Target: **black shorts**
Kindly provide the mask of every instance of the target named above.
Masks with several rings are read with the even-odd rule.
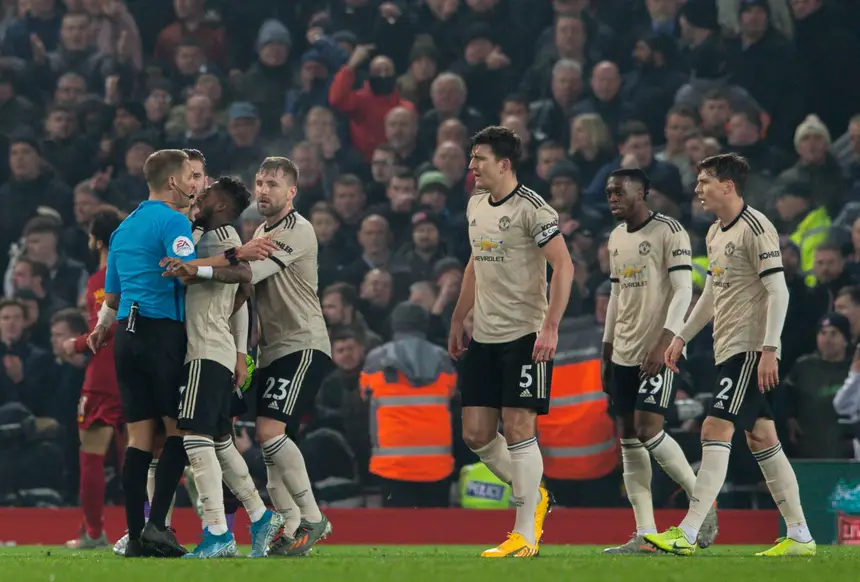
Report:
[[[549,413],[550,392],[553,366],[553,362],[535,363],[532,357],[537,334],[533,333],[512,341],[496,344],[482,343],[472,340],[469,344],[462,361],[461,370],[461,383],[462,405],[495,408],[521,408],[534,410],[540,415]]]
[[[319,389],[324,379],[332,370],[332,361],[325,353],[315,350],[302,350],[279,358],[264,368],[258,368],[255,372],[257,379],[255,385],[256,393],[256,413],[258,417],[270,418],[284,422],[287,426],[287,434],[296,437],[302,416],[313,407]]]
[[[759,418],[774,418],[768,395],[760,392],[758,385],[758,366],[761,356],[761,352],[745,352],[731,357],[719,365],[717,384],[709,413],[710,416],[730,421],[743,430],[751,431]]]
[[[126,331],[127,319],[119,320],[116,327],[114,352],[116,373],[126,421],[130,423],[166,417],[176,419],[178,415],[179,387],[185,382],[184,363],[187,341],[184,323],[166,319],[149,319],[137,316],[134,333]]]
[[[640,377],[640,366],[623,366],[611,363],[611,397],[613,408],[617,414],[630,414],[637,410],[653,413],[665,416],[668,408],[673,404],[677,390],[675,383],[675,374],[665,366],[657,376]]]
[[[231,433],[233,419],[230,415],[231,397],[233,390],[233,371],[213,360],[200,359],[189,362],[186,366],[186,380],[180,388],[182,399],[179,409],[178,427],[182,430],[215,438]]]

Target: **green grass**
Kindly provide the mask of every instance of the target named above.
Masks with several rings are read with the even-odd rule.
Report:
[[[273,558],[254,560],[242,558],[204,561],[143,559],[124,560],[107,551],[85,553],[50,547],[24,547],[0,548],[0,580],[14,582],[218,582],[284,582],[288,580],[306,580],[310,582],[407,580],[419,582],[441,581],[488,582],[545,580],[550,581],[608,581],[759,582],[797,582],[853,580],[860,569],[860,547],[820,546],[817,557],[808,559],[766,559],[753,557],[764,547],[738,546],[715,546],[688,558],[664,555],[611,557],[601,555],[599,546],[544,546],[540,557],[532,560],[485,560],[478,557],[483,547],[461,546],[321,546],[310,557],[293,559]]]

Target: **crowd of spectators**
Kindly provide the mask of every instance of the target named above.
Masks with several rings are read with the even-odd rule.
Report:
[[[260,161],[267,155],[288,155],[300,168],[296,209],[313,223],[319,243],[320,300],[333,337],[334,373],[325,381],[309,425],[331,428],[344,437],[344,476],[356,462],[360,486],[368,486],[368,411],[359,394],[358,375],[368,351],[391,338],[390,311],[404,299],[420,304],[431,314],[427,336],[442,345],[471,247],[463,210],[475,184],[468,170],[470,135],[489,124],[515,129],[526,147],[518,177],[555,207],[577,271],[567,315],[602,324],[608,292],[607,232],[614,226],[603,195],[606,175],[618,167],[641,167],[652,178],[651,207],[682,222],[690,231],[696,257],[705,256],[703,238],[714,217],[703,212],[694,195],[695,165],[710,154],[731,151],[745,155],[752,169],[745,193],[749,204],[766,213],[784,236],[782,249],[791,296],[777,409],[783,440],[795,457],[853,458],[832,401],[848,374],[860,329],[860,47],[860,4],[846,0],[509,0],[1,0],[0,5],[0,358],[0,423],[22,427],[0,437],[29,452],[0,445],[0,460],[21,467],[0,476],[0,503],[25,504],[30,481],[56,493],[44,503],[76,503],[76,406],[87,358],[63,352],[63,341],[88,331],[80,308],[87,278],[98,266],[87,245],[88,220],[100,203],[131,211],[148,196],[142,165],[152,152],[165,146],[203,151],[209,175],[235,174],[251,184]],[[714,385],[711,343],[705,332],[691,346],[680,398],[706,397]],[[736,482],[760,478],[751,458],[732,464]],[[262,220],[252,208],[242,216],[240,231],[246,240]],[[697,443],[697,419],[688,419],[673,428]],[[319,476],[332,445],[318,445],[326,458],[307,461]],[[253,455],[253,435],[241,429],[242,449]],[[465,449],[457,453],[460,464],[474,460]]]

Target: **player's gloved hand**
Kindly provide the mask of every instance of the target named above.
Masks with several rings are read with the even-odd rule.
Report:
[[[236,389],[246,392],[250,389],[253,373],[255,369],[254,359],[250,355],[238,353],[236,365],[234,372],[234,385]]]
[[[680,373],[677,364],[682,354],[685,343],[683,339],[676,336],[671,342],[664,355],[664,362],[666,366],[675,373]]]

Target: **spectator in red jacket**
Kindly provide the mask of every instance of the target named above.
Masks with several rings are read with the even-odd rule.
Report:
[[[370,56],[373,45],[359,45],[353,52],[348,62],[335,76],[330,89],[329,100],[332,107],[349,117],[350,135],[353,144],[363,156],[365,160],[370,161],[375,148],[386,141],[385,128],[385,118],[388,112],[399,105],[415,111],[414,105],[401,97],[395,86],[396,81],[394,64],[388,56],[378,55],[370,62],[370,77],[359,90],[353,90],[356,78],[356,71]]]

